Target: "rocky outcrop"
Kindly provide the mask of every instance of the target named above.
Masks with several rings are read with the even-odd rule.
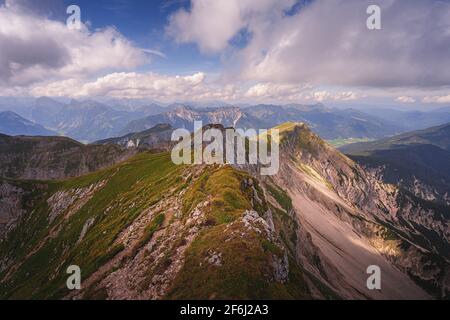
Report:
[[[396,273],[388,264],[393,264],[430,293],[440,297],[442,292],[448,292],[448,288],[444,283],[450,267],[448,257],[450,251],[449,236],[449,221],[444,212],[431,204],[416,198],[391,185],[384,184],[377,176],[365,171],[355,163],[326,144],[304,126],[299,125],[285,135],[282,145],[282,166],[276,178],[277,183],[288,190],[293,200],[295,208],[301,217],[308,220],[307,228],[312,234],[316,234],[316,245],[325,241],[342,241],[341,246],[350,245],[339,236],[318,224],[329,224],[336,228],[340,225],[350,233],[358,235],[359,239],[350,240],[356,244],[362,239],[364,243],[357,245],[361,247],[367,246],[366,252],[370,252],[371,248],[384,257],[385,272],[391,272],[393,277]],[[349,247],[348,252],[354,254],[359,248]],[[340,270],[351,270],[350,265],[339,267]],[[424,298],[418,289],[411,289],[410,294],[414,291]],[[401,275],[396,275],[397,280],[405,281]],[[322,252],[329,250],[323,242]],[[396,286],[404,286],[398,282]],[[396,293],[393,287],[392,295]],[[336,265],[338,260],[331,263]],[[365,293],[370,296],[370,292]]]
[[[171,125],[167,124],[159,124],[152,128],[151,129],[136,133],[132,133],[116,138],[112,138],[95,142],[94,144],[106,145],[111,144],[118,145],[124,148],[130,149],[159,150],[170,151],[173,144],[171,140],[172,133],[174,129]]]
[[[186,215],[182,210],[182,200],[185,195],[185,191],[173,194],[144,211],[139,217],[118,236],[115,245],[123,246],[123,250],[109,262],[88,278],[84,283],[84,290],[74,296],[70,295],[66,298],[76,299],[102,297],[110,299],[161,299],[167,296],[173,290],[174,282],[183,270],[186,258],[189,249],[200,234],[206,234],[211,227],[207,215],[212,205],[212,199],[208,198],[201,202]],[[223,235],[223,243],[241,242],[247,239],[260,238],[274,246],[269,257],[271,273],[266,280],[271,282],[286,283],[289,278],[289,269],[288,252],[279,238],[269,214],[266,219],[262,217],[254,210],[243,211],[240,218],[224,226]],[[206,268],[211,267],[222,269],[229,258],[220,248],[206,250],[205,255],[200,261],[199,265]],[[164,221],[149,237],[147,228],[159,215],[164,215]],[[260,203],[264,200],[255,198],[254,201]],[[189,174],[198,177],[200,172]],[[251,183],[248,181],[243,184],[250,187]]]
[[[56,218],[62,214],[65,214],[66,219],[76,212],[89,201],[93,194],[103,187],[104,187],[107,181],[103,180],[97,183],[92,184],[87,187],[59,191],[55,193],[47,200],[50,210],[48,218],[49,224],[50,226]]]
[[[0,181],[0,242],[7,236],[8,232],[15,228],[22,215],[26,212],[23,207],[23,197],[26,193],[25,190],[6,181]]]

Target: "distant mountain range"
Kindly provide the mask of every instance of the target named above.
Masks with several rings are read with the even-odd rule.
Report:
[[[414,110],[401,110],[385,108],[370,107],[372,108],[364,108],[362,112],[396,124],[402,133],[403,132],[424,129],[435,126],[441,125],[450,122],[450,107],[445,107],[432,110],[426,110],[422,111]]]
[[[358,143],[343,146],[340,150],[347,153],[365,153],[372,151],[384,149],[388,149],[394,146],[403,145],[428,144],[450,151],[450,121],[449,123],[421,130],[414,131],[375,141]]]
[[[269,128],[290,121],[307,123],[310,128],[324,139],[353,138],[372,138],[383,137],[400,132],[394,123],[351,109],[342,110],[329,108],[321,104],[313,105],[306,105],[293,104],[284,106],[268,105],[259,105],[245,109],[249,114],[263,122]]]
[[[0,112],[0,133],[8,135],[20,135],[43,136],[48,136],[55,135],[55,133],[45,128],[41,125],[26,119],[13,112],[9,111]]]
[[[180,106],[171,111],[130,122],[121,133],[124,134],[146,130],[160,123],[167,123],[176,128],[184,128],[192,130],[194,121],[201,121],[205,124],[221,124],[226,127],[233,127],[246,129],[251,128],[261,129],[273,127],[288,121],[306,122],[317,134],[326,139],[347,138],[377,138],[398,133],[397,128],[393,123],[353,110],[344,110],[330,109],[320,104],[318,105],[288,105],[284,106],[270,105],[259,105],[242,109],[238,107],[227,107],[212,109],[196,109],[184,106]]]
[[[421,198],[429,200],[438,200],[450,204],[450,123],[443,125],[423,130],[406,133],[393,137],[371,142],[350,144],[339,149],[364,166],[379,171],[385,182],[402,186]]]
[[[90,142],[141,132],[163,123],[169,124],[174,128],[186,128],[192,130],[194,121],[201,121],[205,124],[219,124],[246,129],[251,128],[259,129],[270,128],[288,121],[304,122],[323,138],[329,140],[365,139],[379,139],[412,130],[421,129],[450,121],[450,107],[427,112],[380,109],[337,109],[329,108],[321,104],[311,105],[292,104],[286,105],[257,105],[242,107],[218,103],[206,104],[175,104],[163,106],[156,103],[137,100],[115,99],[99,102],[91,100],[83,101],[66,101],[42,97],[30,103],[28,108],[23,106],[29,100],[22,100],[17,112],[20,116],[38,124],[58,135],[64,135],[85,142]],[[0,105],[0,110],[7,109],[8,105]],[[4,98],[2,103],[9,103]],[[8,110],[16,111],[12,107]]]
[[[228,107],[213,109],[196,109],[184,106],[177,106],[175,109],[161,114],[151,116],[130,122],[122,131],[123,134],[143,131],[151,128],[160,123],[166,123],[175,128],[185,128],[192,131],[194,128],[194,121],[202,121],[203,125],[212,124],[221,124],[226,127],[250,127],[259,128],[254,126],[258,124],[258,119],[251,117],[237,107]]]
[[[146,115],[139,111],[132,112],[116,110],[112,107],[93,101],[89,101],[79,102],[74,100],[69,104],[63,104],[47,98],[39,98],[32,108],[32,117],[31,119],[61,134],[68,136],[77,140],[87,142],[111,137],[117,135],[118,131],[125,126],[128,122]]]
[[[121,100],[117,101],[116,100],[110,101],[111,105],[108,105],[94,101],[79,101],[73,100],[68,103],[64,103],[47,97],[42,97],[37,99],[26,108],[21,105],[19,109],[22,118],[22,122],[39,124],[41,127],[41,131],[24,131],[24,126],[10,124],[10,128],[17,128],[14,130],[5,131],[4,133],[14,135],[18,134],[33,135],[62,135],[70,137],[79,141],[88,142],[118,136],[120,132],[130,121],[163,112],[170,109],[154,104],[135,104]],[[0,109],[8,109],[6,105]]]

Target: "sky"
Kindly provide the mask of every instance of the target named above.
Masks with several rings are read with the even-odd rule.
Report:
[[[413,107],[444,107],[450,105],[450,0],[171,0],[70,0],[0,0],[0,96],[24,97],[107,98],[146,99],[165,102],[186,101],[222,101],[228,103],[322,103],[330,105],[374,104]],[[367,29],[368,6],[375,3],[381,8],[381,30]],[[68,5],[77,5],[81,11],[81,28],[75,30],[67,27]]]

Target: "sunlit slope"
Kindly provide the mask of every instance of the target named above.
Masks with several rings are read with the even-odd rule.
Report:
[[[289,239],[295,237],[294,220],[276,201],[268,202],[257,180],[228,166],[174,166],[168,154],[155,154],[143,153],[119,165],[82,177],[65,181],[45,182],[17,181],[6,180],[2,183],[21,190],[22,212],[0,245],[0,294],[2,298],[97,298],[104,299],[225,298],[311,298],[311,285],[320,297],[336,297],[312,275],[308,277],[295,261],[288,247],[289,240],[281,240],[280,231],[291,229]],[[66,287],[66,270],[69,265],[79,265],[82,271],[82,291],[70,293]]]
[[[300,222],[312,236],[313,242],[319,249],[321,256],[321,263],[310,262],[319,274],[344,297],[399,298],[424,298],[428,295],[424,291],[439,296],[449,288],[444,279],[449,267],[448,215],[446,209],[421,200],[391,185],[386,184],[325,142],[303,124],[287,123],[281,127],[281,165],[279,173],[274,177],[276,184],[287,191],[292,200],[293,206]],[[384,290],[380,292],[367,290],[365,281],[367,277],[364,270],[371,264],[383,265],[385,280]],[[336,267],[326,269],[326,265]]]

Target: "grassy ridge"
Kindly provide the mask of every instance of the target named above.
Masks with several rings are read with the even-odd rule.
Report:
[[[311,297],[305,278],[305,271],[294,261],[297,222],[288,213],[292,208],[292,202],[287,193],[274,185],[268,187],[246,173],[238,171],[229,166],[206,166],[199,177],[183,180],[187,167],[173,165],[168,153],[158,154],[142,153],[121,164],[92,174],[69,180],[49,182],[20,181],[16,183],[29,192],[26,202],[28,211],[23,221],[0,246],[0,258],[11,257],[17,267],[0,274],[0,299],[33,299],[61,298],[68,294],[65,282],[67,278],[66,270],[69,265],[79,265],[82,271],[82,279],[87,278],[125,248],[116,242],[117,236],[146,209],[173,194],[185,189],[182,199],[182,215],[179,219],[182,224],[200,202],[208,204],[200,210],[207,218],[198,235],[187,249],[184,264],[175,279],[166,298],[173,299],[203,299],[207,298],[254,299],[302,299]],[[63,212],[49,225],[48,215],[51,210],[47,200],[57,192],[63,192],[67,196],[98,184],[102,185],[83,206],[74,211],[72,215]],[[258,232],[244,224],[242,220],[245,210],[254,210],[264,218],[269,208],[272,209],[276,232],[281,242],[268,238],[265,232]],[[136,248],[131,248],[134,253],[154,236],[167,223],[171,223],[163,212],[158,212],[145,228]],[[289,272],[285,282],[275,281],[274,276],[274,264],[284,261],[286,252],[289,258]],[[267,201],[265,192],[270,192],[278,205],[274,206]],[[216,254],[220,257],[218,263],[210,263],[211,256]],[[107,298],[107,292],[102,288],[100,297]],[[164,262],[155,269],[169,267]],[[87,232],[82,231],[89,225]]]
[[[284,283],[273,280],[273,269],[274,259],[283,260],[284,252],[279,245],[269,240],[267,236],[249,228],[240,220],[245,210],[255,209],[262,217],[270,207],[258,182],[245,173],[237,171],[230,167],[223,167],[213,171],[206,171],[202,176],[186,193],[184,204],[186,212],[193,209],[195,205],[209,197],[211,205],[208,212],[209,219],[213,218],[213,224],[202,231],[187,250],[185,264],[176,277],[167,297],[169,299],[305,299],[310,297],[310,293],[306,284],[303,273],[292,258],[290,259],[288,280]],[[271,190],[281,206],[287,210],[292,208],[291,200],[285,192],[271,185]],[[291,231],[291,227],[296,228],[295,222],[286,218],[280,220],[276,211],[276,221],[281,225],[291,223],[285,228]],[[291,232],[289,238],[296,238]],[[215,261],[210,258],[215,257]]]
[[[67,293],[65,289],[66,267],[73,264],[80,266],[83,271],[83,278],[85,278],[122,249],[113,245],[118,234],[137,217],[142,210],[157,202],[167,194],[179,181],[182,168],[174,166],[168,154],[151,154],[145,153],[137,156],[121,165],[79,178],[51,183],[44,186],[48,191],[43,194],[38,194],[33,201],[33,210],[13,233],[8,240],[0,245],[2,255],[15,256],[16,261],[22,261],[25,255],[49,234],[48,217],[49,209],[47,200],[53,192],[85,187],[102,180],[107,180],[106,185],[100,190],[76,213],[62,223],[62,216],[55,220],[54,225],[61,223],[61,228],[56,237],[48,240],[35,254],[30,257],[13,273],[11,278],[0,284],[0,294],[2,298],[58,298]],[[88,219],[96,219],[81,243],[77,243],[84,225]],[[21,247],[17,248],[17,244],[26,243]]]

